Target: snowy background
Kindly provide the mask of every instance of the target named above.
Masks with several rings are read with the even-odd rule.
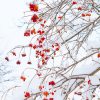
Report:
[[[24,13],[27,9],[27,4],[25,3],[29,0],[25,1],[27,0],[1,0],[0,5],[0,59],[2,63],[2,59],[7,53],[8,52],[13,48],[18,45],[22,45],[26,43],[27,41],[27,40],[23,38],[23,33],[25,29],[25,27],[23,27],[23,25],[22,20]],[[27,89],[24,85],[20,88],[20,85],[21,87],[23,83],[20,81],[19,83],[17,75],[19,76],[21,73],[23,69],[24,68],[19,68],[13,63],[13,59],[12,62],[11,61],[9,65],[9,63],[5,66],[8,66],[8,71],[12,71],[12,72],[8,74],[10,75],[6,75],[2,78],[1,76],[1,82],[6,79],[7,81],[8,79],[8,82],[1,83],[0,87],[1,95],[0,100],[2,99],[2,94],[3,94],[2,90],[5,90],[10,87],[19,86],[17,89],[16,87],[16,92],[14,89],[11,93],[10,91],[10,96],[6,96],[8,97],[4,99],[7,100],[15,100],[13,99],[18,100],[18,99],[20,100],[19,97],[22,98],[24,89],[23,88],[23,87]],[[100,37],[100,36],[99,34],[95,35],[95,38],[93,34],[94,39],[92,41],[90,38],[90,46],[95,45],[100,42],[98,37]],[[94,84],[99,83],[97,76],[100,76],[100,73],[98,73],[98,75],[93,77],[93,79],[92,77]],[[89,63],[88,62],[88,67],[89,67],[87,71],[87,67],[84,67],[81,72],[85,70],[88,72],[90,68],[91,64]],[[13,81],[11,82],[9,82],[9,78]],[[59,96],[59,100],[63,100],[60,98]],[[85,66],[84,63],[83,61],[83,66]],[[21,26],[22,26],[22,27],[18,27]],[[97,42],[94,41],[96,40]],[[20,92],[18,91],[21,90]],[[98,91],[100,92],[99,89]],[[79,66],[78,68],[79,70]],[[92,67],[91,69],[93,69]],[[76,70],[77,73],[77,69]],[[18,83],[16,82],[18,81]],[[14,70],[15,69],[17,70]],[[78,72],[79,73],[80,71]],[[97,81],[94,81],[95,80]],[[27,82],[26,83],[27,85]],[[11,96],[12,95],[14,96]]]

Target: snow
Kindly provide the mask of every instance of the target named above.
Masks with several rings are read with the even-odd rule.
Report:
[[[31,70],[28,69],[23,73],[24,69],[27,68],[25,61],[23,64],[23,66],[16,66],[15,62],[17,58],[16,59],[12,59],[10,63],[7,63],[3,60],[2,59],[11,49],[18,45],[26,45],[30,39],[31,38],[25,39],[23,37],[23,33],[25,29],[25,26],[23,26],[23,22],[22,21],[24,13],[23,13],[26,9],[27,11],[27,6],[26,2],[30,2],[27,0],[8,0],[10,1],[5,0],[1,0],[0,7],[0,61],[3,63],[0,63],[0,65],[4,64],[6,66],[2,69],[4,69],[7,71],[11,71],[10,73],[5,75],[2,77],[0,77],[0,80],[2,83],[0,85],[0,100],[22,100],[24,99],[23,94],[24,96],[24,91],[26,91],[30,81],[31,80],[33,76],[31,75],[36,72],[33,70],[29,71]],[[83,62],[78,64],[74,71],[73,75],[90,73],[93,70],[99,67],[99,64],[95,64],[94,62],[90,61],[94,59],[97,61],[99,60],[96,58],[96,54],[92,57],[91,57],[87,60],[83,61]],[[88,45],[88,49],[92,47],[94,47],[95,48],[100,46],[99,44],[100,42],[100,38],[99,29],[98,32],[91,35],[86,45],[84,46]],[[47,67],[54,66],[58,66],[62,65],[65,66],[71,64],[71,62],[70,58],[66,64],[66,59],[64,59],[65,63],[63,62],[62,64],[62,57],[59,57],[59,56],[54,59],[55,61],[54,65],[52,65],[51,61],[48,62],[49,66]],[[100,84],[100,73],[98,73],[94,76],[90,76],[89,79],[91,79],[91,82],[93,85]],[[30,84],[30,91],[36,91],[37,89],[38,88],[34,85],[36,84],[37,86],[40,82],[39,80],[35,79],[32,82],[32,87]],[[20,80],[19,80],[21,74],[25,74],[28,79],[25,84]],[[59,96],[59,92],[61,92],[62,91],[58,91],[55,97],[55,98],[59,98],[56,100],[61,100],[63,99]],[[2,94],[4,94],[4,90],[5,91],[10,88],[11,88],[10,92],[9,92],[2,97]],[[88,54],[82,53],[83,49],[80,50],[82,50],[79,54],[86,56]],[[81,100],[81,97],[77,96],[75,96],[76,99],[74,100]],[[97,94],[99,95],[100,91],[99,89],[96,90]],[[33,63],[32,66],[33,68],[33,65],[35,69],[36,63]],[[82,56],[81,56],[77,58],[77,60],[81,59]],[[9,81],[5,82],[2,82],[2,81],[7,80]],[[36,62],[35,58],[34,57],[34,62]],[[26,61],[28,60],[26,59],[23,60]],[[70,95],[73,97],[73,94]],[[94,99],[97,100],[97,99],[98,98]],[[23,27],[18,27],[21,26]],[[63,47],[62,50],[63,52]],[[7,67],[6,69],[4,68]],[[70,75],[69,73],[69,75],[68,78]],[[87,77],[86,79],[88,80]],[[19,87],[14,87],[17,86]],[[3,89],[3,93],[2,91]],[[99,92],[97,92],[98,90]],[[95,38],[92,38],[93,37]],[[9,80],[10,79],[10,82]]]

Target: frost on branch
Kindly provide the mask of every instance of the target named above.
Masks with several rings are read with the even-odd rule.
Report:
[[[24,99],[27,100],[31,98],[35,100],[58,100],[57,96],[59,93],[59,100],[75,99],[75,96],[79,96],[85,100],[91,100],[91,98],[95,98],[97,96],[96,91],[96,90],[100,88],[100,82],[99,80],[97,84],[92,84],[91,80],[89,77],[93,76],[99,73],[100,67],[99,68],[100,60],[100,47],[93,39],[97,37],[98,37],[100,42],[100,37],[98,34],[99,30],[100,20],[99,11],[100,13],[99,5],[99,1],[97,0],[56,0],[52,0],[51,2],[43,0],[34,0],[33,2],[29,3],[28,7],[28,11],[25,12],[25,16],[24,17],[25,19],[29,18],[30,20],[25,22],[26,28],[25,32],[23,34],[23,38],[31,40],[23,46],[18,46],[12,49],[9,53],[9,55],[16,57],[17,55],[17,59],[16,63],[19,67],[23,62],[28,66],[23,72],[20,78],[24,83],[28,80],[25,75],[24,73],[29,70],[33,70],[33,72],[30,76],[31,79],[28,86],[27,91],[24,92]],[[10,59],[8,55],[5,59],[5,60],[10,61]],[[31,86],[34,86],[34,91],[30,90]],[[91,41],[94,41],[94,43],[91,43]],[[18,54],[18,50],[20,51]],[[26,60],[23,59],[25,58]]]

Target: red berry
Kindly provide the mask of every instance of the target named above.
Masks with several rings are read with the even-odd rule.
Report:
[[[42,65],[45,65],[46,63],[44,59],[42,59]]]
[[[33,23],[34,22],[37,22],[39,18],[36,14],[34,14],[31,19]]]
[[[44,87],[45,86],[39,86],[39,88],[41,91]]]
[[[40,39],[43,41],[46,39],[43,37]]]
[[[77,92],[74,92],[74,94],[77,94]]]
[[[28,64],[32,64],[29,60],[27,63]]]
[[[50,58],[46,57],[45,56],[45,60],[48,60]]]
[[[40,40],[39,41],[38,40],[39,44],[43,42]]]
[[[26,77],[22,76],[19,78],[22,79],[24,82],[26,79]]]
[[[52,95],[54,95],[54,92],[51,92]]]
[[[98,53],[97,57],[100,58],[100,53]]]
[[[87,13],[86,16],[91,16],[91,14],[89,13]]]
[[[55,84],[55,82],[54,81],[50,81],[49,84],[50,85],[54,86]]]
[[[80,89],[84,87],[82,86],[80,86]]]
[[[30,10],[36,12],[38,11],[38,5],[34,4],[29,4]]]
[[[39,21],[40,22],[44,19],[40,18]]]
[[[46,20],[44,20],[44,23],[46,23]]]
[[[15,56],[16,56],[16,53],[14,52],[11,53]]]
[[[41,73],[37,72],[37,75],[39,76],[43,75]]]
[[[49,100],[54,100],[54,98],[49,98]]]
[[[46,52],[50,52],[50,49],[46,49]]]
[[[41,24],[42,27],[44,27],[44,24]]]
[[[7,57],[4,58],[6,59],[4,60],[9,61],[9,58]]]
[[[60,48],[56,48],[56,51],[60,50],[58,49]]]
[[[44,57],[46,55],[43,53],[42,52],[41,57]]]
[[[88,84],[91,84],[91,80],[88,80]]]
[[[82,95],[82,92],[78,92],[77,95]]]
[[[27,55],[24,53],[23,52],[22,57],[25,57]]]
[[[49,94],[46,90],[44,93],[43,91],[43,95],[47,97]]]
[[[41,30],[43,31],[39,30],[38,29],[38,33],[41,35],[45,33],[45,31]]]
[[[32,47],[33,45],[34,44],[29,44],[29,47]]]
[[[32,31],[31,29],[31,34],[36,34],[36,32],[34,28]]]
[[[33,45],[33,49],[36,49],[38,47],[35,45]]]
[[[45,31],[42,31],[43,34]]]
[[[30,36],[30,30],[28,30],[24,33],[24,36],[27,36],[25,37]]]
[[[46,98],[42,99],[45,100],[49,100]]]
[[[22,64],[21,63],[19,60],[15,63],[18,65]]]
[[[41,30],[38,30],[37,33],[41,34],[42,33]]]
[[[43,48],[43,45],[40,45],[37,47],[42,48]]]
[[[78,10],[82,10],[82,7],[78,7]]]
[[[95,97],[95,95],[92,96]]]
[[[82,17],[85,17],[85,14],[82,14]]]
[[[23,95],[27,98],[31,98],[29,97],[31,96],[29,92],[25,92],[25,95]]]
[[[57,17],[61,20],[62,18],[62,16]]]
[[[72,2],[73,5],[78,3],[75,1]]]

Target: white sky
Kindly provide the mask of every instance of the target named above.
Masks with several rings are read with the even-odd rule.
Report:
[[[26,0],[0,0],[0,56],[2,52],[3,54],[5,50],[6,52],[8,48],[12,49],[11,48],[19,44],[20,44],[19,39],[21,42],[22,37],[21,36],[23,35],[23,31],[25,31],[21,28],[17,27],[18,24],[19,26],[21,18],[23,15],[23,13],[27,7],[26,2]],[[17,36],[17,40],[16,38]]]

